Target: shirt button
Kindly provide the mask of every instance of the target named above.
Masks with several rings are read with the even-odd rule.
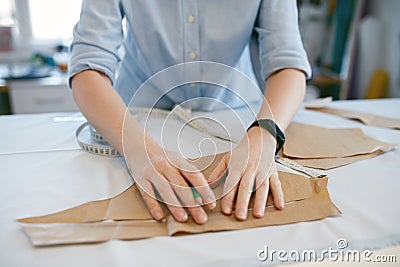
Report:
[[[192,52],[190,52],[189,55],[190,59],[192,59],[192,60],[196,58],[196,53]]]
[[[187,17],[187,21],[190,23],[193,23],[194,21],[194,16],[191,15]]]

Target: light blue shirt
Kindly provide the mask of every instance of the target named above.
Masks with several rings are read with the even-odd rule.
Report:
[[[81,17],[74,29],[69,70],[70,77],[86,69],[99,70],[107,75],[125,102],[128,103],[139,87],[151,76],[167,68],[180,63],[195,61],[211,61],[231,66],[258,83],[263,91],[263,83],[272,73],[285,68],[295,68],[303,71],[310,79],[311,69],[299,34],[296,0],[89,0],[83,0]],[[180,87],[181,93],[167,95],[157,105],[167,108],[193,97],[204,96],[218,99],[233,106],[238,105],[237,99],[225,91],[210,85],[192,83]],[[212,109],[211,105],[202,103],[192,107],[202,109]],[[126,17],[126,32],[123,31],[122,22]],[[245,94],[247,89],[243,89],[239,94]]]

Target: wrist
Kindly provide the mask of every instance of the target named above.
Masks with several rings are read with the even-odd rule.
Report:
[[[285,136],[278,126],[273,120],[269,119],[261,119],[253,122],[249,127],[247,131],[252,131],[253,128],[259,128],[260,131],[263,135],[263,133],[268,134],[265,136],[269,136],[269,139],[273,138],[275,141],[276,147],[275,154],[277,154],[282,148],[285,141]]]
[[[277,144],[276,138],[270,132],[263,128],[258,126],[256,126],[251,128],[250,128],[247,133],[247,134],[249,138],[258,137],[262,136],[261,137],[263,143],[272,144],[270,145],[276,146]]]

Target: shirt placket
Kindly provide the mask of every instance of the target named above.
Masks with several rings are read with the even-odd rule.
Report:
[[[200,49],[200,39],[199,13],[198,0],[183,0],[183,12],[184,34],[183,46],[184,48],[184,62],[190,62],[197,61],[201,60]],[[199,86],[197,83],[193,82],[188,85],[194,90],[190,90],[191,93],[186,97],[194,97],[198,96]],[[200,77],[200,73],[198,73],[197,77]]]

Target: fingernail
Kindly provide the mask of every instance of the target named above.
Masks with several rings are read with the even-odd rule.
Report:
[[[204,212],[200,212],[198,217],[196,221],[197,223],[202,224],[206,222],[207,222],[207,216]]]
[[[178,219],[181,221],[187,221],[188,217],[186,212],[182,211],[179,211],[178,214]]]
[[[216,203],[214,198],[209,197],[209,198],[206,199],[206,203],[208,208],[212,210],[213,209],[216,207]]]
[[[254,213],[255,217],[259,218],[264,216],[264,209],[262,208],[257,208]]]
[[[211,210],[215,209],[216,207],[216,202],[212,202],[212,203],[207,204],[208,209]]]
[[[186,212],[182,211],[180,214],[181,219],[186,222],[188,218],[188,216]]]
[[[246,215],[244,211],[239,211],[236,213],[236,217],[240,220],[246,220]]]
[[[199,197],[195,199],[195,202],[200,205],[203,205],[203,201],[202,201],[201,197]]]
[[[231,213],[231,208],[228,206],[224,206],[223,209],[223,213],[230,215]]]
[[[163,215],[160,211],[156,211],[154,214],[155,219],[158,220],[162,220],[163,219]]]

